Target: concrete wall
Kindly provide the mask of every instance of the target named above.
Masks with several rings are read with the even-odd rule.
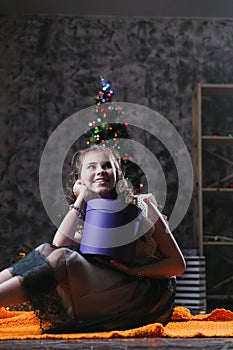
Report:
[[[0,204],[1,208],[0,245],[1,252],[0,265],[4,266],[10,263],[21,246],[25,245],[33,247],[41,242],[50,241],[55,230],[43,207],[40,196],[38,174],[42,152],[49,137],[58,125],[72,114],[93,104],[99,85],[99,76],[102,75],[111,81],[115,92],[114,101],[130,102],[145,106],[157,111],[167,118],[175,127],[191,152],[192,142],[192,122],[191,99],[193,89],[196,82],[221,83],[232,83],[233,69],[233,20],[137,17],[126,18],[30,15],[26,16],[0,16],[0,128],[1,132],[0,145],[0,175],[1,181]],[[183,249],[193,247],[192,220],[192,205],[174,234]],[[174,200],[176,187],[173,177],[174,169],[169,174],[170,164],[169,154],[152,149],[168,171],[168,202]],[[171,209],[168,204],[167,211],[168,216]]]

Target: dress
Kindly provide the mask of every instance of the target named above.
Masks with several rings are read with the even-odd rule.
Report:
[[[81,332],[104,331],[137,327],[154,322],[167,323],[171,317],[175,294],[175,279],[154,279],[127,275],[123,272],[97,261],[91,257],[84,256],[77,248],[69,247],[55,247],[48,243],[45,243],[31,252],[12,267],[12,274],[24,276],[24,285],[36,314],[40,319],[42,331],[47,333],[68,332]],[[150,206],[153,200],[153,196],[147,198],[147,205],[144,205],[144,198],[135,197],[137,205],[143,209],[143,225],[149,225],[146,234],[139,238],[137,244],[137,265],[143,265],[160,260],[156,254],[156,243],[153,238],[153,225],[145,212]],[[65,277],[58,283],[52,266],[46,258],[52,253],[59,257],[61,266],[65,266]]]

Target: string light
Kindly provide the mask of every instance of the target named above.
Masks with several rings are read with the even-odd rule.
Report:
[[[103,104],[107,102],[111,102],[112,96],[114,93],[113,89],[111,89],[111,84],[108,80],[107,82],[102,76],[100,77],[101,81],[102,89],[98,91],[98,96],[96,98],[96,104],[98,105]]]
[[[97,97],[95,98],[96,106],[92,109],[96,116],[96,119],[89,123],[90,130],[85,133],[89,138],[86,144],[89,145],[93,143],[101,143],[104,147],[108,147],[113,148],[119,151],[121,150],[121,146],[120,142],[118,138],[120,137],[124,139],[129,138],[129,134],[128,130],[129,123],[122,118],[125,114],[121,106],[114,105],[110,103],[112,99],[114,92],[109,81],[106,81],[101,75],[101,86],[97,92]],[[144,189],[143,183],[139,183],[140,176],[133,163],[131,156],[126,153],[125,155],[121,154],[122,158],[122,162],[125,168],[125,172],[131,175],[126,178],[129,184],[129,187],[133,189],[137,193],[141,193]],[[136,186],[134,187],[132,179],[135,179]]]

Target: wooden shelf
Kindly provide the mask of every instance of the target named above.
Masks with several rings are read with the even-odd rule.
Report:
[[[233,193],[233,188],[215,188],[206,187],[202,188],[202,191],[205,192],[209,192],[228,193],[228,192],[231,193],[229,192]]]
[[[209,300],[221,300],[228,301],[226,300],[233,301],[233,295],[219,294],[209,294],[207,298]]]
[[[229,181],[233,181],[233,173],[229,167],[233,166],[232,152],[225,152],[229,147],[233,149],[233,134],[231,119],[229,116],[233,115],[233,84],[217,84],[197,83],[192,98],[192,121],[193,131],[192,135],[193,147],[194,188],[193,199],[193,209],[194,237],[199,245],[199,249],[200,255],[204,254],[204,247],[207,246],[227,245],[232,246],[233,242],[220,240],[216,241],[207,241],[204,235],[204,228],[211,224],[204,216],[204,205],[210,205],[208,201],[212,193],[214,196],[221,193],[224,199],[227,206],[232,206],[232,198],[233,188],[228,188]],[[213,179],[210,173],[210,179],[202,177],[209,172],[203,172],[203,168],[206,166],[205,159],[206,153],[213,158],[212,167],[216,158],[216,171],[220,160],[223,167],[228,167],[229,170],[223,178]],[[210,130],[216,128],[216,124],[224,127],[218,131],[220,135],[210,135],[203,133],[203,125]],[[216,200],[211,203],[211,209],[214,209]],[[224,135],[225,130],[229,130],[229,134]],[[215,115],[215,107],[218,114]]]
[[[227,222],[227,226],[223,228],[222,221],[224,222],[225,218],[224,213],[227,208],[228,218],[232,216],[231,211],[233,196],[233,188],[228,187],[233,180],[233,161],[232,157],[233,149],[233,132],[232,128],[233,112],[233,84],[207,84],[197,83],[192,96],[192,130],[193,152],[194,188],[193,195],[193,223],[194,239],[199,247],[199,256],[206,256],[206,278],[209,285],[209,291],[213,287],[215,279],[213,276],[215,268],[217,272],[219,260],[215,257],[210,256],[213,250],[219,251],[218,247],[221,247],[221,255],[227,254],[227,258],[233,246],[232,227],[230,219]],[[229,266],[229,258],[222,261],[222,269],[227,270],[227,276],[232,270],[232,266]],[[212,131],[220,134],[218,135],[211,135]],[[215,234],[215,231],[219,232],[220,229],[223,233]],[[219,171],[219,167],[223,167],[223,172]],[[207,168],[210,164],[211,171]],[[226,290],[226,294],[232,294]],[[225,279],[224,281],[219,283],[225,283]]]
[[[210,145],[213,146],[217,146],[221,145],[226,146],[233,146],[233,137],[231,136],[210,136],[205,135],[201,136],[201,138],[204,146]]]
[[[225,245],[232,246],[233,244],[233,242],[229,241],[203,241],[203,245],[217,245],[217,246],[221,245]]]
[[[205,140],[214,141],[212,140],[216,141],[220,140],[221,141],[225,141],[225,140],[229,141],[233,141],[233,136],[222,136],[206,135],[202,135],[202,139]]]
[[[202,96],[233,96],[233,84],[198,84],[201,88]]]

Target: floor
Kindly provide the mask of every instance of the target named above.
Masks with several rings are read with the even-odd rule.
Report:
[[[121,339],[99,340],[69,340],[71,341],[63,340],[27,340],[21,341],[17,340],[3,341],[0,342],[0,349],[9,350],[27,350],[25,349],[32,350],[36,349],[45,350],[57,350],[61,349],[65,350],[80,349],[84,350],[88,349],[93,350],[108,350],[112,349],[117,350],[144,350],[159,349],[157,350],[174,349],[176,350],[181,349],[204,350],[206,349],[211,350],[228,350],[233,349],[233,338],[199,338],[185,339],[177,338],[173,339],[169,338],[144,338],[142,339]]]

